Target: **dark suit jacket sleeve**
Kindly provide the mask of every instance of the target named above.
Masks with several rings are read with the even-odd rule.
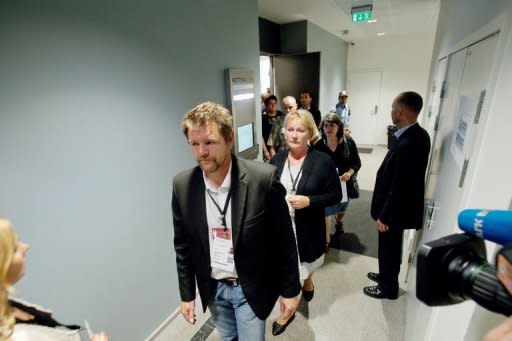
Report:
[[[338,202],[342,199],[342,195],[339,177],[336,170],[334,163],[330,157],[324,154],[319,154],[323,157],[313,157],[309,163],[312,167],[311,177],[319,176],[321,177],[325,177],[325,181],[323,183],[323,189],[320,191],[316,191],[322,194],[315,194],[307,195],[310,201],[310,207],[316,207],[320,206],[324,207],[336,204]]]
[[[405,143],[398,146],[395,159],[393,161],[391,174],[392,175],[390,190],[379,217],[380,221],[387,225],[392,225],[397,222],[397,218],[404,213],[399,210],[405,206],[400,203],[411,199],[410,194],[411,189],[417,188],[416,181],[419,175],[424,174],[424,170],[422,170],[422,162],[418,158],[423,154],[413,147],[416,145],[409,143]]]
[[[177,269],[179,284],[180,295],[183,302],[188,302],[195,299],[195,287],[196,287],[192,261],[191,248],[191,242],[190,234],[186,232],[184,217],[183,217],[176,191],[176,183],[173,183],[172,205],[174,232],[174,243],[176,255]]]
[[[285,201],[286,190],[279,181],[278,171],[276,169],[272,176],[268,197],[270,216],[274,224],[274,230],[278,236],[275,246],[277,254],[275,260],[278,264],[277,274],[280,276],[280,295],[287,298],[294,297],[300,293],[300,284],[298,268],[298,259],[296,243],[288,207]]]

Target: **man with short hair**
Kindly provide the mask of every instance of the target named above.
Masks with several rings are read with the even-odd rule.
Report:
[[[318,127],[320,123],[321,119],[321,113],[318,108],[314,107],[312,104],[312,99],[311,92],[308,90],[303,90],[300,94],[300,100],[301,104],[300,108],[303,109],[308,110],[313,116],[316,126]]]
[[[287,96],[283,98],[282,102],[284,113],[284,115],[288,114],[290,112],[297,110],[297,103],[295,97],[291,96]]]
[[[277,109],[277,97],[273,95],[269,95],[264,101],[265,106],[265,110],[262,114],[262,151],[264,161],[269,160],[272,155],[271,152],[271,145],[269,141],[270,136],[275,126],[281,126],[283,118],[283,113]]]
[[[397,140],[386,155],[377,173],[371,208],[371,216],[376,222],[379,237],[378,248],[379,273],[368,272],[368,278],[374,281],[379,285],[366,287],[362,290],[366,295],[376,298],[397,299],[399,289],[398,278],[400,267],[403,229],[421,229],[423,224],[423,210],[425,179],[425,175],[430,149],[430,139],[428,133],[416,122],[423,105],[423,101],[420,95],[414,92],[403,92],[396,97],[392,104],[391,116],[394,124],[399,128],[395,133]]]
[[[219,104],[207,102],[195,107],[183,116],[181,128],[199,165],[175,176],[173,180],[172,206],[174,230],[174,242],[181,300],[180,311],[188,322],[195,323],[196,283],[205,312],[207,306],[223,340],[264,340],[265,322],[279,295],[281,311],[289,319],[295,313],[301,288],[299,280],[297,248],[285,196],[286,191],[279,181],[276,168],[268,164],[240,159],[230,153],[234,138],[232,118],[228,110]]]
[[[342,90],[338,96],[338,102],[329,112],[336,113],[338,117],[342,120],[344,128],[345,135],[350,135],[350,124],[349,126],[350,120],[351,112],[349,107],[347,103],[348,99],[348,94],[346,90]]]

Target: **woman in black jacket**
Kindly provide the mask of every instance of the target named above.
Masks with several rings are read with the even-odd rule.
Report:
[[[315,270],[323,264],[325,249],[325,229],[324,208],[341,201],[341,190],[335,166],[331,158],[325,154],[309,147],[309,141],[317,130],[312,115],[306,110],[300,109],[286,115],[284,124],[286,139],[289,146],[289,150],[282,151],[271,158],[270,163],[277,166],[281,181],[288,193],[286,198],[288,203],[296,236],[300,263],[299,267],[301,280],[304,280],[302,293],[305,300],[309,301],[313,298],[314,290],[312,275]],[[280,334],[291,321],[293,317],[286,321],[280,318],[273,324],[273,331],[274,335]]]
[[[358,197],[358,191],[355,187],[357,173],[361,167],[361,162],[356,144],[350,136],[344,134],[344,128],[343,123],[336,113],[329,113],[323,117],[320,127],[322,134],[322,140],[315,145],[315,148],[326,153],[331,157],[337,168],[340,181],[345,182],[347,189],[348,199],[352,199]],[[334,214],[336,220],[335,227],[338,232],[344,232],[343,220],[348,204],[348,200],[329,207],[325,210],[327,229],[328,240],[329,239],[331,222],[330,219]]]

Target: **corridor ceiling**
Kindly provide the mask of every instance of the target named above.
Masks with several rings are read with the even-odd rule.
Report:
[[[379,32],[387,36],[405,35],[419,33],[434,33],[436,28],[439,9],[439,0],[314,0],[258,0],[259,16],[276,23],[281,24],[304,20],[308,20],[326,30],[348,42],[356,42],[376,37]],[[351,7],[366,5],[373,2],[373,18],[377,21],[373,23],[351,23]]]

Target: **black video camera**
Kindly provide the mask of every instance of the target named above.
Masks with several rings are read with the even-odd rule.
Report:
[[[505,234],[501,234],[498,238],[493,238],[493,234],[498,229],[501,233],[504,228],[503,223],[496,227],[496,221],[489,218],[491,213],[498,211],[476,210],[466,210],[459,214],[459,227],[468,232],[460,234],[454,234],[423,244],[418,251],[417,262],[416,297],[429,306],[441,306],[459,303],[467,299],[472,299],[486,309],[508,316],[512,315],[512,242],[508,242],[512,237],[512,219],[505,224]],[[504,247],[499,250],[496,257],[496,267],[487,262],[485,244],[483,238],[504,244],[503,241],[507,241]],[[512,211],[500,211],[498,212],[507,214],[500,217],[512,218]],[[485,222],[491,222],[486,225],[495,225],[492,227],[486,227]],[[471,215],[471,219],[463,221]]]

